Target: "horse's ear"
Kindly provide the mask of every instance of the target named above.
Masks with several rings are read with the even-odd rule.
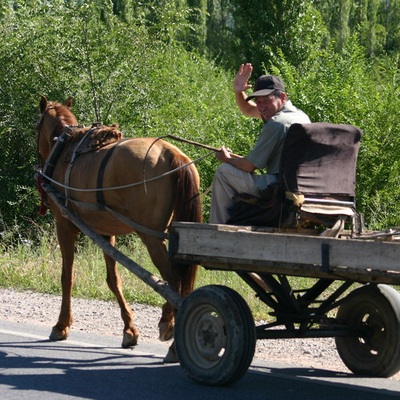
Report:
[[[73,96],[69,97],[64,103],[64,107],[65,106],[69,109],[71,108],[72,104]]]
[[[47,101],[46,97],[42,95],[41,97],[40,104],[40,112],[42,113],[46,110],[47,106]]]

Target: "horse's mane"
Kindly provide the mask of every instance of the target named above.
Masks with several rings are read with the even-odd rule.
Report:
[[[118,129],[118,125],[105,126],[97,124],[94,124],[90,127],[71,127],[68,131],[69,136],[67,141],[70,143],[81,141],[86,134],[88,136],[81,145],[83,152],[89,151],[93,151],[102,147],[120,140],[124,137],[123,136],[122,132]]]
[[[117,141],[123,138],[123,134],[118,128],[117,124],[106,126],[99,124],[94,124],[90,127],[77,126],[77,119],[69,109],[69,108],[62,104],[57,102],[50,102],[48,108],[52,108],[55,109],[57,115],[56,134],[59,135],[67,129],[69,135],[68,142],[73,143],[82,139],[85,134],[90,130],[86,144],[89,147],[93,150]]]

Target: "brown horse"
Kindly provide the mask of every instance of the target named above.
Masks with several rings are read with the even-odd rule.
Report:
[[[152,260],[164,280],[182,297],[187,296],[193,289],[197,265],[174,265],[169,261],[165,235],[172,220],[196,222],[201,222],[201,205],[199,197],[199,175],[192,161],[176,147],[164,141],[151,138],[140,138],[122,139],[122,135],[117,126],[78,127],[76,118],[70,111],[72,99],[68,99],[64,104],[49,102],[42,96],[40,102],[40,117],[37,125],[38,135],[37,142],[40,167],[39,180],[46,179],[63,195],[65,203],[83,222],[114,245],[116,236],[136,232],[146,246]],[[49,206],[55,219],[58,239],[62,255],[62,302],[59,318],[50,335],[50,340],[66,340],[73,320],[71,306],[71,294],[73,279],[74,246],[79,230],[72,222],[63,216],[59,207],[42,193],[44,202]],[[107,270],[107,284],[116,297],[119,304],[124,325],[122,347],[129,347],[137,344],[139,332],[134,323],[134,313],[123,296],[121,281],[114,259],[104,253]],[[160,340],[168,340],[173,336],[174,308],[165,302],[159,324]],[[126,223],[126,218],[133,222],[133,226]]]

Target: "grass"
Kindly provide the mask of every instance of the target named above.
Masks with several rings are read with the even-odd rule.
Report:
[[[44,293],[61,294],[61,255],[56,236],[52,234],[42,234],[40,245],[32,246],[18,241],[10,246],[3,245],[0,254],[0,286],[20,290],[31,290]],[[83,237],[78,242],[75,255],[74,272],[75,282],[73,293],[74,297],[105,300],[114,300],[114,296],[110,291],[106,283],[106,269],[101,249],[88,239]],[[235,273],[222,271],[208,271],[203,268],[199,268],[196,283],[196,287],[212,284],[220,284],[232,287],[244,297],[255,315],[265,314],[265,305],[259,302],[254,293]],[[164,299],[140,279],[122,266],[118,265],[124,287],[124,293],[128,301],[159,306],[164,303]],[[152,263],[144,246],[136,236],[132,235],[124,238],[119,238],[117,245],[120,250],[138,264],[156,276],[161,276]]]
[[[0,286],[20,290],[31,290],[44,293],[61,294],[61,256],[57,240],[54,233],[47,234],[42,232],[40,244],[33,246],[19,240],[11,246],[3,246],[0,257]],[[75,283],[72,296],[83,298],[106,300],[115,300],[106,283],[106,270],[101,249],[87,238],[83,237],[77,243],[74,268]],[[242,295],[252,311],[255,320],[268,320],[268,307],[257,298],[254,292],[236,273],[227,271],[210,271],[200,267],[195,286],[198,287],[213,284],[220,284],[230,287]],[[119,265],[119,269],[124,287],[124,293],[128,301],[152,305],[161,306],[165,300],[146,284],[131,272]],[[138,264],[156,276],[161,276],[152,263],[143,244],[138,237],[133,235],[118,239],[117,248]],[[314,280],[307,278],[298,277],[290,279],[293,289],[309,287]]]

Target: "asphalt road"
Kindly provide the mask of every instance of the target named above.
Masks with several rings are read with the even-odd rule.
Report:
[[[388,379],[367,379],[348,374],[316,369],[296,368],[256,361],[241,380],[229,387],[212,387],[196,384],[187,377],[179,365],[162,365],[162,359],[166,352],[166,346],[160,343],[159,345],[142,344],[133,349],[120,349],[118,339],[107,337],[101,337],[75,332],[68,341],[58,342],[50,342],[48,338],[49,328],[13,323],[0,320],[0,399],[39,400],[91,399],[102,400],[136,399],[145,400],[187,399],[200,400],[272,399],[276,400],[324,398],[324,400],[337,399],[367,400],[376,399],[382,400],[400,398],[400,381]]]

